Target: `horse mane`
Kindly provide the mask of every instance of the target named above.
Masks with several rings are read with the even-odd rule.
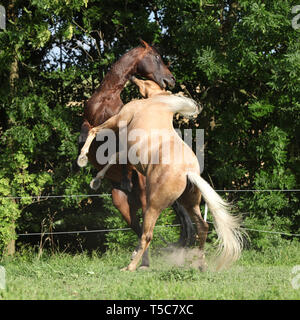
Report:
[[[102,80],[99,86],[96,88],[96,92],[97,92],[101,91],[102,87],[108,84],[109,83],[114,82],[115,79],[112,79],[117,76],[115,75],[120,75],[120,71],[119,73],[118,70],[119,66],[123,64],[126,59],[130,58],[134,60],[139,53],[139,51],[142,46],[138,46],[129,50],[117,59],[109,69],[107,72],[105,76]],[[120,79],[120,87],[123,87],[123,79]],[[121,73],[124,73],[124,69],[123,72]],[[128,64],[128,65],[132,66],[129,64]],[[121,88],[116,88],[119,89]]]
[[[184,116],[185,117],[192,117],[199,114],[199,109],[197,103],[192,99],[181,95],[171,94],[172,95],[166,94],[159,94],[155,96],[151,99],[155,99],[155,101],[167,104],[169,109],[173,114],[178,113]]]
[[[162,55],[161,50],[157,47],[153,45],[149,45],[152,49],[154,51],[161,56]]]

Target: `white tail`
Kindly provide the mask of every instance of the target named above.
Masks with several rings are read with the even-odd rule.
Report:
[[[214,224],[218,235],[219,249],[219,256],[217,262],[217,271],[228,266],[233,262],[239,258],[242,250],[243,236],[244,232],[240,229],[240,217],[231,215],[228,213],[229,206],[213,189],[204,179],[194,172],[188,172],[187,175],[188,179],[199,189],[203,196],[214,219]]]
[[[196,102],[192,99],[179,95],[158,95],[154,97],[151,99],[155,99],[160,102],[168,104],[169,109],[174,113],[179,113],[185,117],[191,117],[195,115],[199,114],[199,109]]]

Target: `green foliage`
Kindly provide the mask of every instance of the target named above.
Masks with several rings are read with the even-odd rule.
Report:
[[[14,228],[15,222],[20,215],[20,211],[17,205],[14,200],[5,198],[0,198],[0,222],[1,220],[0,229],[0,252],[5,252],[6,247],[11,240],[16,238],[13,228]],[[4,178],[0,178],[0,191],[1,196],[7,196],[9,188],[9,181]]]
[[[250,114],[251,114],[254,119],[262,118],[262,117],[266,116],[272,112],[275,108],[276,107],[270,104],[258,101],[255,101],[255,102],[248,106]]]

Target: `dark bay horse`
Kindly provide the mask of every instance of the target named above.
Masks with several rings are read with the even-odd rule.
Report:
[[[136,80],[135,82],[140,88],[140,92],[148,98],[140,100],[134,100],[125,105],[120,112],[101,125],[91,130],[79,157],[78,161],[83,164],[87,161],[86,156],[90,145],[97,133],[104,129],[112,130],[116,132],[123,127],[127,129],[128,137],[134,132],[139,132],[139,141],[127,138],[126,152],[129,159],[133,147],[138,158],[130,158],[136,161],[135,166],[140,172],[146,176],[146,191],[147,201],[143,224],[143,231],[139,248],[126,270],[134,271],[152,239],[156,222],[162,210],[177,200],[183,205],[195,222],[199,244],[199,256],[200,268],[204,268],[206,264],[204,258],[204,247],[208,231],[208,224],[202,217],[200,210],[201,195],[203,196],[214,219],[214,223],[218,235],[219,247],[219,256],[217,269],[227,266],[239,258],[242,248],[243,231],[240,227],[240,216],[230,214],[230,207],[200,175],[200,168],[197,157],[189,146],[179,137],[173,126],[173,115],[177,112],[187,117],[195,115],[199,112],[197,105],[192,99],[177,95],[173,95],[161,89],[155,82]],[[154,162],[151,161],[153,154],[158,161]],[[108,163],[103,173],[111,165]]]
[[[168,85],[172,87],[175,85],[175,80],[172,74],[163,62],[161,57],[155,48],[141,39],[141,46],[135,48],[129,51],[125,54],[114,64],[106,75],[101,84],[86,103],[84,109],[84,120],[82,124],[79,140],[80,149],[84,143],[90,130],[94,127],[99,125],[120,111],[123,105],[120,94],[126,83],[132,75],[137,74],[154,81],[163,89]],[[124,174],[124,165],[113,165],[106,174],[106,178],[112,181],[113,186],[112,193],[112,200],[114,205],[121,213],[128,224],[140,238],[142,234],[142,229],[136,215],[137,210],[142,207],[144,213],[146,206],[145,177],[131,166],[127,166],[128,174],[132,181],[132,192],[129,192],[120,187],[121,179]],[[172,206],[180,220],[182,225],[180,243],[184,244],[192,239],[193,229],[191,221],[182,207],[177,202]],[[99,171],[103,168],[96,160],[96,152],[101,142],[93,141],[88,154],[88,159],[93,166]],[[149,266],[147,251],[143,257],[142,266]]]

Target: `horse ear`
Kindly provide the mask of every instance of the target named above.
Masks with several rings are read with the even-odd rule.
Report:
[[[139,40],[143,47],[144,46],[146,48],[150,47],[149,46],[149,44],[145,41],[140,38],[139,39]]]

